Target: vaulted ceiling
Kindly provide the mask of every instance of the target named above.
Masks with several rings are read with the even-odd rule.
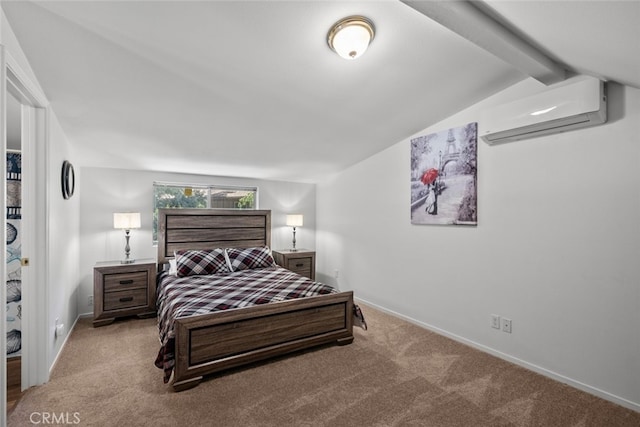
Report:
[[[61,125],[75,149],[79,166],[112,167],[316,182],[382,150],[448,116],[529,76],[524,71],[429,18],[418,6],[391,1],[82,1],[60,2],[3,1],[2,7]],[[596,76],[640,88],[640,1],[490,1],[475,5],[565,70]],[[366,16],[374,22],[377,36],[364,56],[354,62],[341,59],[327,47],[326,36],[331,24],[353,13]]]

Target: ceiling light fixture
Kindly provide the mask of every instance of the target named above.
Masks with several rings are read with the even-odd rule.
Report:
[[[349,16],[335,23],[327,34],[327,42],[331,49],[343,58],[350,60],[360,57],[367,49],[371,41],[374,39],[375,31],[373,23],[368,19],[362,16]]]

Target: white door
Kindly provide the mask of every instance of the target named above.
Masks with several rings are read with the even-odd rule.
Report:
[[[46,201],[45,182],[38,182],[44,171],[46,149],[47,119],[46,100],[37,88],[2,45],[0,46],[0,149],[6,157],[7,145],[7,126],[6,107],[9,94],[17,100],[21,107],[22,189],[22,244],[21,259],[30,259],[29,266],[21,268],[22,294],[21,326],[22,332],[22,386],[23,390],[33,385],[42,384],[48,380],[46,335],[47,337],[46,270]],[[7,281],[7,254],[6,185],[0,186],[0,209],[3,213],[4,222],[0,236],[5,246],[0,259],[0,275],[2,279],[0,289],[0,363],[3,375],[0,376],[0,425],[6,425],[6,357],[7,335],[6,321]],[[0,167],[2,183],[6,184],[7,166],[4,160]]]

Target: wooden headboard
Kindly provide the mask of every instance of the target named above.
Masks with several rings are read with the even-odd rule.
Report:
[[[206,209],[158,209],[158,264],[159,268],[174,256],[174,251],[188,249],[209,249],[231,247],[243,248],[256,246],[271,245],[271,210]]]

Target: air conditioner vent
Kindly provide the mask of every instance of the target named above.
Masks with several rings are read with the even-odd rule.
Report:
[[[485,112],[480,122],[480,127],[483,133],[480,137],[490,145],[548,135],[605,123],[607,119],[607,108],[604,82],[591,78],[554,88],[536,95],[494,108]]]

